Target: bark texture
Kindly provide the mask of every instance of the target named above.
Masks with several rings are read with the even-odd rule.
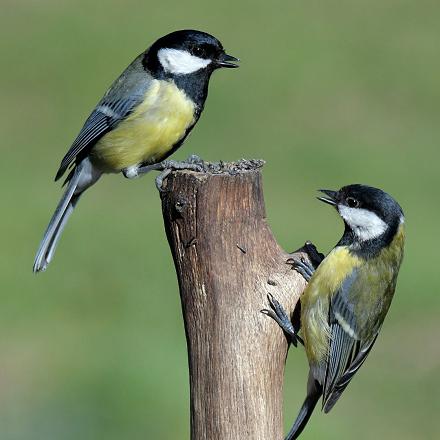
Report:
[[[164,222],[178,277],[188,348],[191,409],[191,440],[283,440],[283,420],[282,413],[284,368],[288,347],[285,335],[273,320],[261,313],[261,309],[268,307],[267,294],[271,292],[291,313],[306,283],[286,262],[290,255],[277,244],[267,223],[262,188],[261,161],[241,161],[236,163],[208,165],[203,173],[185,171],[173,172],[166,180],[161,194]]]

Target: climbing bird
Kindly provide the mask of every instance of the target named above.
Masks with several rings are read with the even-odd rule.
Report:
[[[345,224],[344,234],[338,243],[316,268],[304,259],[292,258],[293,267],[309,282],[300,300],[301,339],[285,311],[276,299],[269,295],[270,308],[261,311],[274,319],[296,345],[297,341],[303,342],[310,366],[307,388],[307,396],[294,423],[285,440],[296,439],[305,427],[318,400],[322,397],[323,410],[327,413],[331,410],[353,377],[365,360],[376,340],[392,300],[403,255],[405,238],[404,215],[400,206],[391,196],[379,189],[363,185],[353,184],[342,188],[338,191],[320,190],[326,195],[318,199],[335,207]]]

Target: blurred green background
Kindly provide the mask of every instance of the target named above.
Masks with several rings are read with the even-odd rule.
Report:
[[[176,280],[166,239],[153,175],[131,182],[119,176],[106,177],[81,200],[47,272],[35,277],[31,272],[34,252],[62,191],[52,180],[60,161],[86,117],[111,82],[133,58],[158,37],[178,28],[199,28],[220,38],[228,52],[243,59],[239,70],[217,72],[212,80],[206,110],[198,127],[175,157],[181,159],[194,152],[209,160],[231,160],[243,157],[265,158],[264,178],[267,215],[277,239],[289,251],[311,238],[326,253],[339,238],[343,227],[336,214],[315,200],[315,189],[359,182],[381,187],[396,197],[406,212],[408,241],[395,300],[374,351],[333,412],[325,417],[317,410],[302,438],[307,439],[440,439],[440,371],[439,272],[434,249],[438,248],[440,129],[440,3],[436,1],[242,1],[108,1],[2,0],[0,19],[1,68],[0,72],[1,188],[2,198],[0,268],[0,440],[4,440],[189,438],[188,378],[185,340]],[[303,350],[290,350],[285,386],[285,425],[290,426],[304,397],[307,366]]]

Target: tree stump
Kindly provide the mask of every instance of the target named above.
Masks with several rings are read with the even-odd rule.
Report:
[[[286,337],[274,321],[259,311],[268,307],[267,294],[272,293],[291,314],[306,282],[285,262],[291,255],[279,247],[266,221],[261,172],[262,161],[241,161],[229,164],[207,164],[205,172],[180,171],[171,173],[165,182],[161,197],[165,227],[177,274],[188,348],[190,386],[191,440],[283,440],[283,377],[288,345]]]

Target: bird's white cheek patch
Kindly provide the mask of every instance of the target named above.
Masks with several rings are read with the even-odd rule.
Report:
[[[165,71],[174,74],[189,74],[204,68],[210,64],[212,60],[197,57],[184,50],[166,48],[158,50],[158,59]]]
[[[340,215],[347,223],[360,240],[364,241],[376,238],[383,234],[388,228],[387,224],[374,213],[365,209],[351,208],[340,204],[338,207]]]

